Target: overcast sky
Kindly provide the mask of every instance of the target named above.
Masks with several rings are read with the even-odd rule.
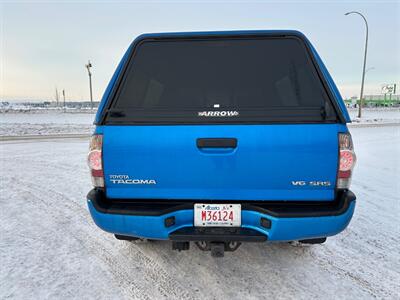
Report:
[[[326,64],[344,97],[359,95],[365,34],[365,24],[359,15],[343,16],[346,11],[356,10],[362,12],[368,19],[370,29],[367,67],[375,67],[368,72],[366,78],[366,94],[379,94],[382,83],[400,82],[400,1],[367,1],[357,2],[327,1],[287,2],[279,1],[237,2],[207,1],[199,2],[189,1],[173,2],[159,1],[155,2],[115,1],[59,1],[8,1],[0,0],[0,100],[54,100],[55,88],[65,89],[68,100],[89,100],[88,78],[85,64],[89,58],[93,64],[93,87],[95,100],[100,99],[109,80],[124,52],[134,38],[141,33],[155,32],[259,29],[294,29],[302,31],[312,42]]]

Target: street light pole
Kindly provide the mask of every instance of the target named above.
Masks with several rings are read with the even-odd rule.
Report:
[[[361,118],[362,112],[361,114],[363,103],[363,98],[364,86],[364,82],[366,70],[365,71],[366,65],[367,52],[368,40],[368,24],[366,19],[364,16],[364,15],[357,11],[353,11],[345,13],[346,16],[350,14],[356,14],[360,15],[363,19],[365,23],[366,27],[366,35],[365,44],[364,59],[362,77],[361,87],[360,96],[360,102],[359,106],[358,117]]]
[[[88,71],[89,81],[90,93],[91,109],[93,109],[93,105],[92,90],[92,82],[91,77],[92,73],[91,73],[90,69],[92,66],[91,62],[90,61],[89,59],[88,64],[85,65],[85,67],[86,67]]]
[[[64,112],[66,112],[66,108],[65,95],[65,91],[63,88],[62,92],[63,98],[63,102]]]

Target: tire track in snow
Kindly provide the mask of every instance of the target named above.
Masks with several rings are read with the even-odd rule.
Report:
[[[315,260],[315,262],[319,264],[322,268],[329,272],[332,272],[332,268],[342,277],[346,277],[351,280],[356,284],[360,286],[369,293],[372,297],[377,298],[379,293],[376,288],[373,288],[369,282],[365,280],[353,273],[343,268],[336,262],[331,258],[333,257],[337,258],[337,253],[336,255],[330,250],[326,248],[321,257],[321,252],[318,252],[318,255],[311,251],[310,254]]]
[[[139,246],[133,244],[129,246],[129,255],[126,256],[126,262],[118,260],[115,252],[103,246],[111,243],[101,243],[95,239],[89,239],[91,233],[86,231],[87,235],[82,235],[84,227],[81,226],[71,233],[66,232],[64,233],[79,241],[94,254],[108,265],[111,272],[127,298],[150,299],[159,298],[194,299],[191,295],[162,268],[153,260],[140,251]],[[35,183],[15,177],[11,177],[11,182],[19,187],[25,193],[30,195],[30,201],[36,201],[42,203],[47,214],[52,216],[53,219],[58,219],[62,216],[73,214],[74,218],[79,217],[80,221],[79,225],[88,225],[88,214],[86,208],[80,205],[56,190],[49,190],[42,186],[36,186]],[[42,199],[51,199],[51,201],[62,202],[64,205],[53,205]],[[141,268],[131,269],[133,265],[139,265]],[[119,241],[113,239],[111,246]],[[106,233],[99,231],[99,233],[105,235]],[[54,231],[54,235],[60,234]],[[68,208],[67,214],[65,208]],[[133,270],[139,273],[135,274]]]

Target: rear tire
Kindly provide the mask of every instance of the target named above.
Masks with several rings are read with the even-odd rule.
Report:
[[[137,237],[127,236],[115,234],[116,235],[114,235],[116,239],[126,241],[134,241],[140,239]]]
[[[328,239],[325,237],[321,238],[309,239],[303,240],[298,241],[303,244],[321,244],[323,243]]]

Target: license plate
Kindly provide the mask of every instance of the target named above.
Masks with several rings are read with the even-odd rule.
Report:
[[[241,226],[241,204],[203,204],[199,203],[194,205],[194,225],[197,227],[237,227]]]

